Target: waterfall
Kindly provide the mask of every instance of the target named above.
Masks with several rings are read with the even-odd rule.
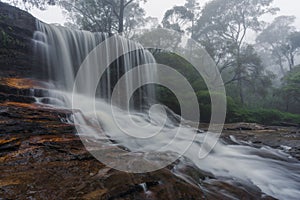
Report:
[[[129,47],[130,52],[118,59],[113,63],[95,63],[97,68],[101,69],[106,71],[99,84],[101,88],[98,89],[98,96],[109,100],[111,96],[114,86],[119,78],[125,73],[132,69],[133,67],[148,63],[155,63],[155,59],[153,58],[152,54],[142,48],[138,51],[130,51],[132,49],[139,44],[130,43],[130,45],[127,40],[121,37],[118,37],[116,43],[120,47],[112,47],[104,42],[111,36],[109,33],[93,33],[86,31],[71,30],[60,26],[48,25],[37,21],[37,30],[34,34],[33,40],[35,43],[35,52],[46,60],[46,66],[48,69],[48,78],[53,81],[57,89],[67,92],[72,92],[74,85],[76,74],[81,64],[91,51],[103,41],[107,49],[114,48],[107,51],[118,51],[118,48],[125,48]],[[139,101],[138,105],[142,105],[145,98],[155,100],[155,94],[153,86],[148,87],[145,87],[143,91],[140,90],[138,95]],[[145,74],[139,71],[139,78],[148,80],[154,83],[155,79],[156,64],[152,64],[154,69]],[[86,84],[81,86],[83,91],[89,92],[91,88],[89,84],[92,73],[86,72]],[[123,89],[125,94],[132,89],[133,85],[132,80],[126,78],[126,84]],[[106,56],[110,56],[108,53]]]
[[[113,36],[103,33],[93,33],[68,29],[63,27],[38,23],[38,31],[34,34],[35,50],[46,62],[48,69],[48,76],[54,87],[49,89],[53,99],[52,106],[63,106],[71,109],[72,97],[77,99],[76,109],[80,109],[82,113],[74,113],[74,121],[78,128],[78,133],[83,139],[84,144],[100,144],[100,148],[93,145],[88,147],[104,149],[100,156],[113,156],[120,145],[125,150],[121,153],[132,152],[140,161],[144,159],[155,165],[162,161],[155,159],[154,155],[159,154],[167,160],[178,159],[185,165],[183,157],[189,160],[200,169],[211,173],[218,177],[230,179],[258,187],[265,193],[280,199],[298,199],[300,194],[300,163],[281,151],[266,147],[259,149],[243,145],[229,145],[219,141],[210,154],[204,158],[199,158],[199,150],[212,144],[203,142],[205,137],[213,139],[213,134],[204,135],[191,127],[183,125],[178,126],[167,117],[166,110],[162,105],[153,105],[148,113],[135,111],[127,112],[120,107],[114,108],[116,113],[111,113],[111,106],[106,100],[111,98],[112,91],[118,79],[124,74],[136,66],[154,62],[153,58],[149,52],[140,48],[125,55],[115,61],[105,72],[105,76],[101,78],[96,100],[91,99],[84,94],[92,92],[90,82],[95,78],[93,73],[87,72],[81,77],[85,79],[86,84],[80,85],[82,93],[72,94],[75,80],[79,67],[89,53],[99,44]],[[119,51],[123,48],[135,49],[133,45],[138,45],[120,37],[115,41],[116,47],[107,46],[107,52]],[[154,63],[153,68],[145,73],[141,71],[136,78],[141,81],[146,79],[150,82],[155,82],[156,76],[156,68]],[[153,87],[147,87],[138,94],[138,99],[140,105],[144,104],[143,98],[155,99],[155,93]],[[133,84],[131,78],[126,78],[123,90],[125,94],[132,90]],[[130,164],[119,162],[109,164],[119,169]],[[104,70],[106,63],[94,61],[98,70]],[[95,110],[91,109],[90,104],[95,104]],[[174,133],[181,133],[174,139]],[[184,152],[182,159],[177,156]],[[130,166],[136,169],[140,166]],[[132,122],[137,125],[131,127]],[[176,168],[174,173],[179,174]],[[154,135],[157,131],[161,134]],[[186,146],[190,147],[184,151]],[[122,126],[122,131],[118,126]],[[193,143],[189,145],[193,138]],[[101,124],[99,129],[98,122]]]

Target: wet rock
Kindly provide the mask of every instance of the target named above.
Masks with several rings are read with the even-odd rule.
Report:
[[[46,89],[46,85],[43,83],[39,81],[30,79],[22,78],[0,78],[0,102],[2,103],[7,102],[11,102],[28,103],[28,104],[36,102],[36,98],[40,98],[42,97],[49,96],[49,92]]]
[[[232,124],[225,124],[224,126],[224,130],[263,130],[267,129],[263,126],[255,123],[236,123]]]
[[[206,180],[203,184],[202,187],[207,187],[210,189],[206,191],[208,197],[210,195],[211,198],[226,200],[237,199],[254,199],[252,200],[259,199],[269,200],[273,200],[275,199],[267,195],[261,194],[259,188],[251,186],[230,180],[224,180],[208,179],[210,180]],[[232,186],[234,185],[235,187]]]
[[[2,95],[0,92],[0,102],[12,101],[13,102],[28,103],[34,103],[36,101],[35,98],[26,96],[16,95],[7,95],[2,93]]]
[[[84,147],[77,135],[73,124],[67,123],[67,119],[71,117],[72,113],[77,111],[58,109],[39,104],[24,102],[17,102],[13,99],[7,99],[0,104],[0,197],[10,199],[129,199],[200,199],[228,199],[242,196],[248,199],[259,199],[262,195],[260,191],[251,192],[247,193],[245,188],[217,179],[210,174],[187,165],[178,170],[180,162],[176,162],[169,167],[154,172],[141,174],[131,174],[112,169],[104,165],[94,158]],[[22,89],[31,89],[25,86],[21,88],[13,84],[8,84],[9,89],[2,93],[7,96],[11,92],[19,99]],[[113,153],[108,148],[107,153]]]
[[[32,104],[20,104],[11,102],[0,105],[0,147],[1,151],[0,158],[0,168],[1,172],[0,179],[1,186],[0,195],[2,197],[12,199],[25,199],[30,197],[38,199],[97,199],[101,198],[106,199],[159,199],[162,197],[165,199],[177,199],[185,197],[191,199],[196,199],[201,193],[200,189],[189,184],[173,175],[170,171],[166,169],[151,173],[145,174],[129,174],[108,168],[92,157],[84,148],[79,138],[75,133],[74,125],[61,122],[60,117],[65,117],[70,114],[70,111],[53,109]],[[146,182],[150,194],[145,193],[140,185]]]
[[[0,194],[1,198],[15,199],[25,199],[29,198],[40,199],[145,199],[180,199],[177,197],[186,197],[190,199],[195,199],[202,194],[200,189],[191,185],[172,174],[167,168],[156,172],[144,174],[129,174],[108,168],[95,159],[84,147],[76,133],[74,125],[66,122],[75,111],[60,109],[56,109],[42,105],[27,101],[30,97],[28,91],[32,91],[32,87],[38,87],[26,79],[17,81],[10,79],[6,79],[0,83],[2,90],[0,94],[1,99],[5,99],[0,104],[0,168],[1,172],[0,179]],[[140,186],[144,184],[147,186],[147,192]]]
[[[264,129],[250,130],[224,130],[222,134],[222,138],[226,143],[233,144],[237,144],[249,145],[257,148],[261,148],[267,146],[284,151],[300,161],[300,142],[299,144],[300,138],[300,129],[297,127],[290,127],[268,126],[264,126]],[[234,142],[239,141],[238,143]]]
[[[0,77],[24,77],[31,78],[33,77],[44,78],[43,74],[47,71],[46,70],[45,63],[39,58],[35,56],[34,51],[32,39],[34,33],[36,24],[36,20],[33,16],[26,12],[15,7],[9,5],[5,3],[0,2],[0,70]]]
[[[299,127],[300,129],[300,124],[292,123],[284,122],[280,122],[281,127],[282,126],[289,127]]]

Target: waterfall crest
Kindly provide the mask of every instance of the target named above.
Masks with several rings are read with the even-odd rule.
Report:
[[[45,24],[37,21],[37,30],[34,34],[33,40],[35,44],[35,52],[46,60],[46,66],[48,69],[48,78],[55,83],[55,88],[66,92],[73,92],[74,86],[75,78],[80,66],[91,51],[103,42],[107,50],[106,55],[101,55],[102,58],[111,56],[110,52],[117,51],[121,49],[129,48],[129,53],[117,58],[113,63],[107,63],[103,60],[96,60],[93,62],[94,68],[105,71],[104,76],[102,77],[97,90],[96,97],[110,100],[114,86],[120,77],[133,68],[142,64],[155,63],[155,60],[151,53],[141,47],[138,48],[139,50],[134,51],[139,44],[130,42],[126,39],[122,37],[114,37],[116,46],[112,46],[105,41],[113,35],[106,33],[93,33],[85,31],[74,30],[59,26]],[[155,99],[154,87],[148,86],[139,91],[137,96],[139,105],[142,105],[144,99]],[[152,64],[152,71],[147,71],[147,73],[139,72],[139,80],[148,80],[151,82],[155,82],[156,65]],[[86,84],[79,87],[85,87],[80,90],[83,91],[89,91],[91,87],[89,83],[93,77],[93,72],[86,72],[84,76]],[[126,93],[133,88],[133,82],[127,77],[126,83],[122,89]]]

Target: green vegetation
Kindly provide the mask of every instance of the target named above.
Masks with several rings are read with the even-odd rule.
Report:
[[[9,49],[15,47],[15,46],[23,48],[24,46],[25,48],[25,44],[23,43],[19,40],[13,37],[5,31],[3,30],[1,30],[0,33],[0,41],[1,47],[3,47]],[[13,32],[13,28],[12,27],[8,27],[9,32]]]
[[[300,114],[294,114],[284,111],[285,105],[280,106],[284,109],[277,108],[279,109],[270,108],[270,106],[263,106],[268,102],[275,101],[274,98],[266,99],[273,93],[269,93],[262,102],[256,102],[257,106],[253,107],[251,104],[247,105],[243,104],[235,97],[227,96],[227,114],[226,121],[227,123],[242,122],[259,123],[269,125],[280,125],[283,123],[300,124]],[[154,55],[158,63],[167,65],[172,67],[186,77],[194,89],[198,99],[200,112],[200,117],[202,122],[209,122],[211,115],[211,95],[219,95],[217,94],[210,94],[207,89],[204,81],[198,73],[192,66],[192,65],[185,60],[174,53],[161,52]],[[285,84],[282,88],[271,91],[282,95],[277,97],[277,101],[281,100],[281,104],[286,104],[286,98],[291,97],[289,105],[295,109],[300,104],[292,104],[291,102],[299,101],[300,89],[300,66],[295,68],[292,72],[288,73],[284,79]],[[175,113],[180,114],[180,106],[175,96],[169,89],[162,87],[157,87],[158,100],[165,105],[172,109]],[[228,90],[235,90],[228,85]]]
[[[269,125],[280,125],[283,123],[300,124],[300,115],[283,112],[273,109],[264,109],[260,108],[262,109],[238,109],[233,112],[233,115],[227,118],[228,122],[241,122],[243,121],[253,123],[257,123]]]
[[[3,46],[4,47],[8,47],[11,42],[13,39],[13,38],[8,35],[4,30],[1,30],[0,35],[1,42]]]
[[[292,110],[298,109],[299,112],[300,98],[300,66],[296,66],[298,67],[294,67],[283,79],[283,84],[281,88],[282,93],[285,98],[287,106],[287,110],[293,109]]]

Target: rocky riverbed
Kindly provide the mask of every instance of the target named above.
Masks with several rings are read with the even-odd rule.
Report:
[[[1,79],[0,106],[0,197],[7,199],[229,199],[242,197],[247,199],[270,198],[262,195],[258,188],[250,188],[225,180],[219,180],[207,173],[195,169],[191,166],[186,166],[181,169],[182,173],[189,174],[193,177],[201,179],[201,187],[195,186],[192,182],[177,174],[172,173],[174,165],[155,172],[142,174],[131,174],[115,170],[107,167],[91,156],[85,149],[76,133],[74,125],[66,120],[73,112],[69,110],[59,109],[36,103],[32,94],[39,94],[44,90],[40,82],[27,79],[15,78]]]
[[[252,146],[257,148],[261,148],[267,146],[276,149],[281,150],[289,154],[293,157],[300,160],[300,128],[296,126],[264,126],[255,124],[243,123],[238,123],[236,124],[229,124],[225,125],[222,137],[226,141],[230,144],[242,144]]]

